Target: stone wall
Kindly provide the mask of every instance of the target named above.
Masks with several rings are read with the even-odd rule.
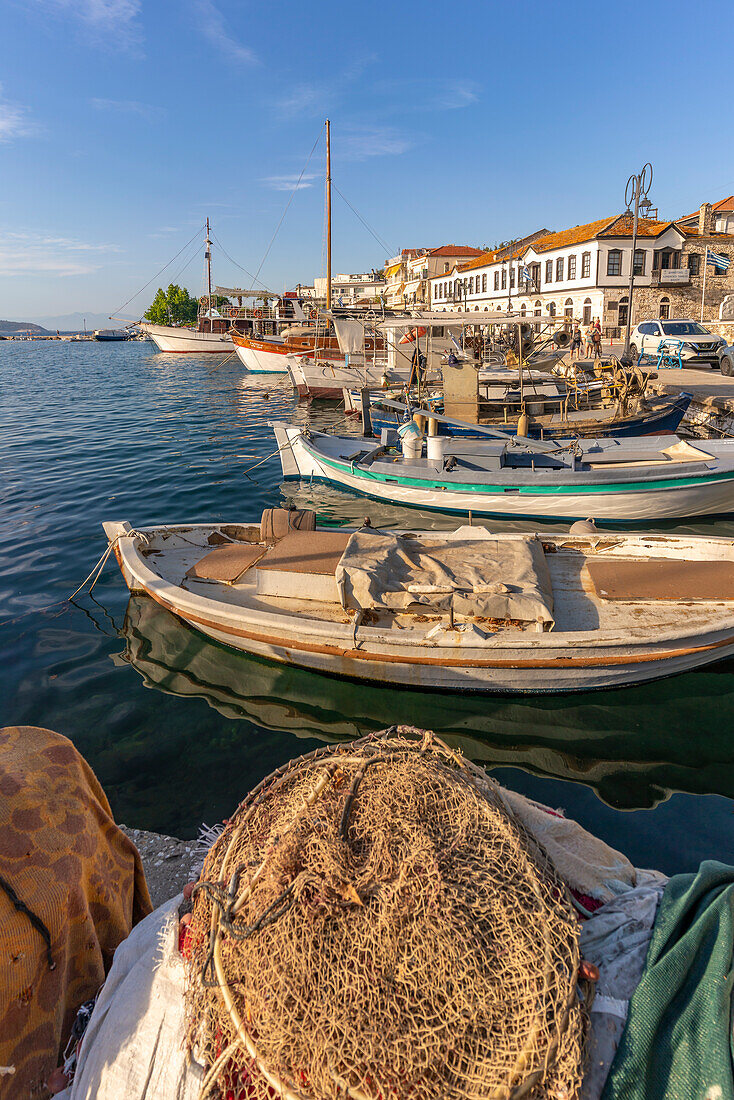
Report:
[[[700,319],[704,261],[707,246],[719,253],[731,256],[732,260],[727,274],[718,274],[713,266],[709,265],[706,280],[706,293],[704,307],[704,323],[713,326],[718,324],[719,308],[725,296],[734,293],[734,242],[714,238],[694,238],[686,241],[682,247],[681,267],[688,267],[687,257],[693,253],[699,256],[699,274],[691,277],[689,284],[669,284],[658,286],[634,286],[632,326],[644,320],[659,317],[662,298],[668,298],[670,318],[683,317]],[[605,291],[604,324],[610,326],[617,324],[618,310],[608,306],[626,297],[626,291],[621,289]],[[730,324],[724,328],[731,330]]]

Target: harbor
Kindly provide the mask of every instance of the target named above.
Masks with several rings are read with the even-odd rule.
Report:
[[[636,34],[619,33],[619,11],[473,6],[461,12],[402,5],[375,35],[348,5],[286,10],[202,0],[164,11],[138,0],[42,0],[7,6],[0,106],[0,900],[0,1100],[734,1100],[734,164],[725,111],[711,112],[712,69],[730,13],[718,0],[681,34],[671,6],[646,12],[658,49],[687,79],[659,83],[655,126],[640,126],[653,101]]]

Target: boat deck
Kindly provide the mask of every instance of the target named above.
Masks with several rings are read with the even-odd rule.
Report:
[[[588,561],[599,558],[643,563],[656,555],[656,539],[650,538],[639,554],[619,554],[619,541],[613,537],[592,540],[583,551],[578,548],[564,548],[562,540],[550,541],[544,535],[543,544],[553,590],[554,636],[578,632],[616,636],[627,641],[649,638],[651,632],[665,634],[678,632],[684,614],[687,631],[705,627],[715,620],[730,620],[734,612],[734,599],[604,599],[598,595],[588,569]],[[337,601],[262,596],[256,592],[257,564],[252,565],[235,584],[226,584],[194,578],[185,574],[213,547],[206,540],[207,531],[153,536],[149,547],[142,552],[149,567],[156,571],[156,557],[164,552],[165,567],[160,575],[169,582],[206,599],[213,599],[227,606],[273,615],[306,617],[321,622],[344,626],[354,623]],[[370,612],[368,626],[396,633],[408,629],[416,640],[430,631],[437,623],[446,621],[446,614],[421,606],[417,612]],[[485,633],[506,637],[508,633],[536,635],[533,625],[502,624],[474,617],[466,620],[457,615],[456,622],[472,621]],[[730,561],[730,547],[725,552],[712,543],[711,558],[722,563],[729,562],[734,584],[734,566]],[[676,557],[684,570],[686,561],[682,549]],[[657,541],[669,543],[663,536]]]

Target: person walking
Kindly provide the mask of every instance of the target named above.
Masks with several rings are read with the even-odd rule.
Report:
[[[584,355],[585,359],[591,358],[593,354],[593,335],[594,327],[592,322],[590,321],[585,330],[584,335]]]
[[[582,336],[580,327],[578,322],[574,322],[572,334],[571,351],[571,360],[573,360],[575,356],[579,360],[581,356],[581,352]]]
[[[593,355],[594,359],[601,358],[602,344],[601,326],[598,318],[596,318],[592,327],[592,337]]]

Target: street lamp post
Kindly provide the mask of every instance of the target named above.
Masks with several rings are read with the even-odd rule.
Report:
[[[629,287],[625,344],[621,361],[626,367],[631,365],[630,343],[636,250],[639,212],[641,207],[646,210],[650,209],[651,205],[648,194],[652,182],[653,174],[652,164],[648,162],[644,166],[640,173],[631,175],[628,180],[625,191],[625,200],[627,211],[632,213],[631,206],[634,199],[632,250]]]

